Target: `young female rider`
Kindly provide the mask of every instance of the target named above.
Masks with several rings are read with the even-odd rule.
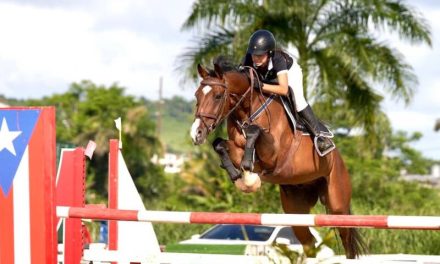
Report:
[[[291,109],[298,112],[310,133],[314,136],[315,147],[320,156],[324,156],[335,148],[335,146],[331,139],[333,135],[315,116],[310,106],[305,100],[303,92],[302,71],[300,67],[293,58],[281,50],[275,49],[276,43],[274,36],[269,30],[258,30],[250,36],[247,53],[243,61],[242,65],[253,67],[257,72],[263,84],[260,88],[263,92],[272,93],[288,97],[289,93],[293,93],[295,102],[296,109]]]

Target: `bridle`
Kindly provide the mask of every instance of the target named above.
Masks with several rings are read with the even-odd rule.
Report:
[[[250,75],[250,85],[244,94],[243,93],[236,103],[233,108],[229,110],[227,114],[221,117],[221,113],[223,113],[225,108],[226,102],[229,96],[229,90],[227,84],[223,82],[219,82],[210,80],[202,80],[201,85],[205,86],[209,85],[210,86],[222,86],[225,90],[221,100],[221,104],[216,113],[217,114],[204,113],[198,111],[195,116],[200,119],[205,126],[208,130],[208,133],[215,129],[217,125],[224,121],[241,103],[248,94],[252,93],[254,82],[254,69],[249,67]],[[214,121],[209,127],[204,120],[204,118],[214,119]]]

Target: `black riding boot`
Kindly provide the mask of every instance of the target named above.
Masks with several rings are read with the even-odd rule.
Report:
[[[308,105],[306,108],[299,112],[298,112],[305,124],[310,133],[314,136],[314,140],[315,148],[320,156],[324,156],[328,153],[335,149],[335,145],[331,139],[333,137],[333,133],[330,132],[326,126],[325,126],[317,119],[310,106]]]

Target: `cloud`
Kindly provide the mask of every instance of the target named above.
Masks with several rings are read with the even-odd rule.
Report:
[[[397,34],[377,34],[378,39],[384,39],[388,45],[398,50],[404,57],[406,62],[412,66],[419,82],[418,87],[415,87],[415,94],[410,104],[406,107],[402,101],[397,102],[388,96],[385,99],[382,106],[390,120],[394,130],[401,130],[409,132],[422,132],[423,136],[419,141],[410,144],[421,152],[426,156],[436,159],[440,159],[440,144],[439,142],[440,134],[433,131],[436,118],[440,118],[439,104],[440,106],[440,96],[438,91],[440,87],[440,77],[438,73],[438,63],[436,58],[440,58],[440,1],[418,1],[416,6],[413,0],[409,4],[424,17],[429,24],[431,30],[433,43],[432,48],[425,44],[414,44],[398,38]]]
[[[20,1],[20,3],[0,3],[0,33],[2,37],[0,44],[0,67],[3,71],[0,80],[1,92],[8,96],[20,98],[39,97],[66,90],[70,83],[88,79],[99,84],[110,84],[116,82],[127,88],[127,92],[131,94],[150,97],[156,94],[151,92],[157,90],[159,77],[164,76],[165,90],[177,90],[177,79],[173,74],[175,57],[183,50],[187,36],[179,32],[182,16],[175,15],[189,6],[187,2],[182,4],[180,0],[176,7],[181,7],[179,11],[166,10],[164,5],[159,1],[92,1],[91,5],[79,1],[72,9],[70,1]]]
[[[434,125],[435,121],[438,117],[434,114],[428,114],[425,112],[409,111],[405,111],[402,110],[398,111],[390,111],[386,113],[392,122],[392,125],[395,130],[413,131],[429,130],[433,130]]]

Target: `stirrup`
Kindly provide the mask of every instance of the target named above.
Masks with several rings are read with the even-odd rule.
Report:
[[[319,155],[320,156],[322,157],[326,155],[330,152],[334,150],[336,147],[333,141],[328,138],[330,137],[327,137],[319,135],[319,136],[314,137],[314,143],[315,149]],[[327,138],[331,142],[331,146],[326,149],[327,150],[321,151],[319,148],[318,140],[320,137],[323,138]]]
[[[318,137],[333,138],[334,136],[334,135],[331,131],[327,130],[329,131],[321,131],[315,136]]]

